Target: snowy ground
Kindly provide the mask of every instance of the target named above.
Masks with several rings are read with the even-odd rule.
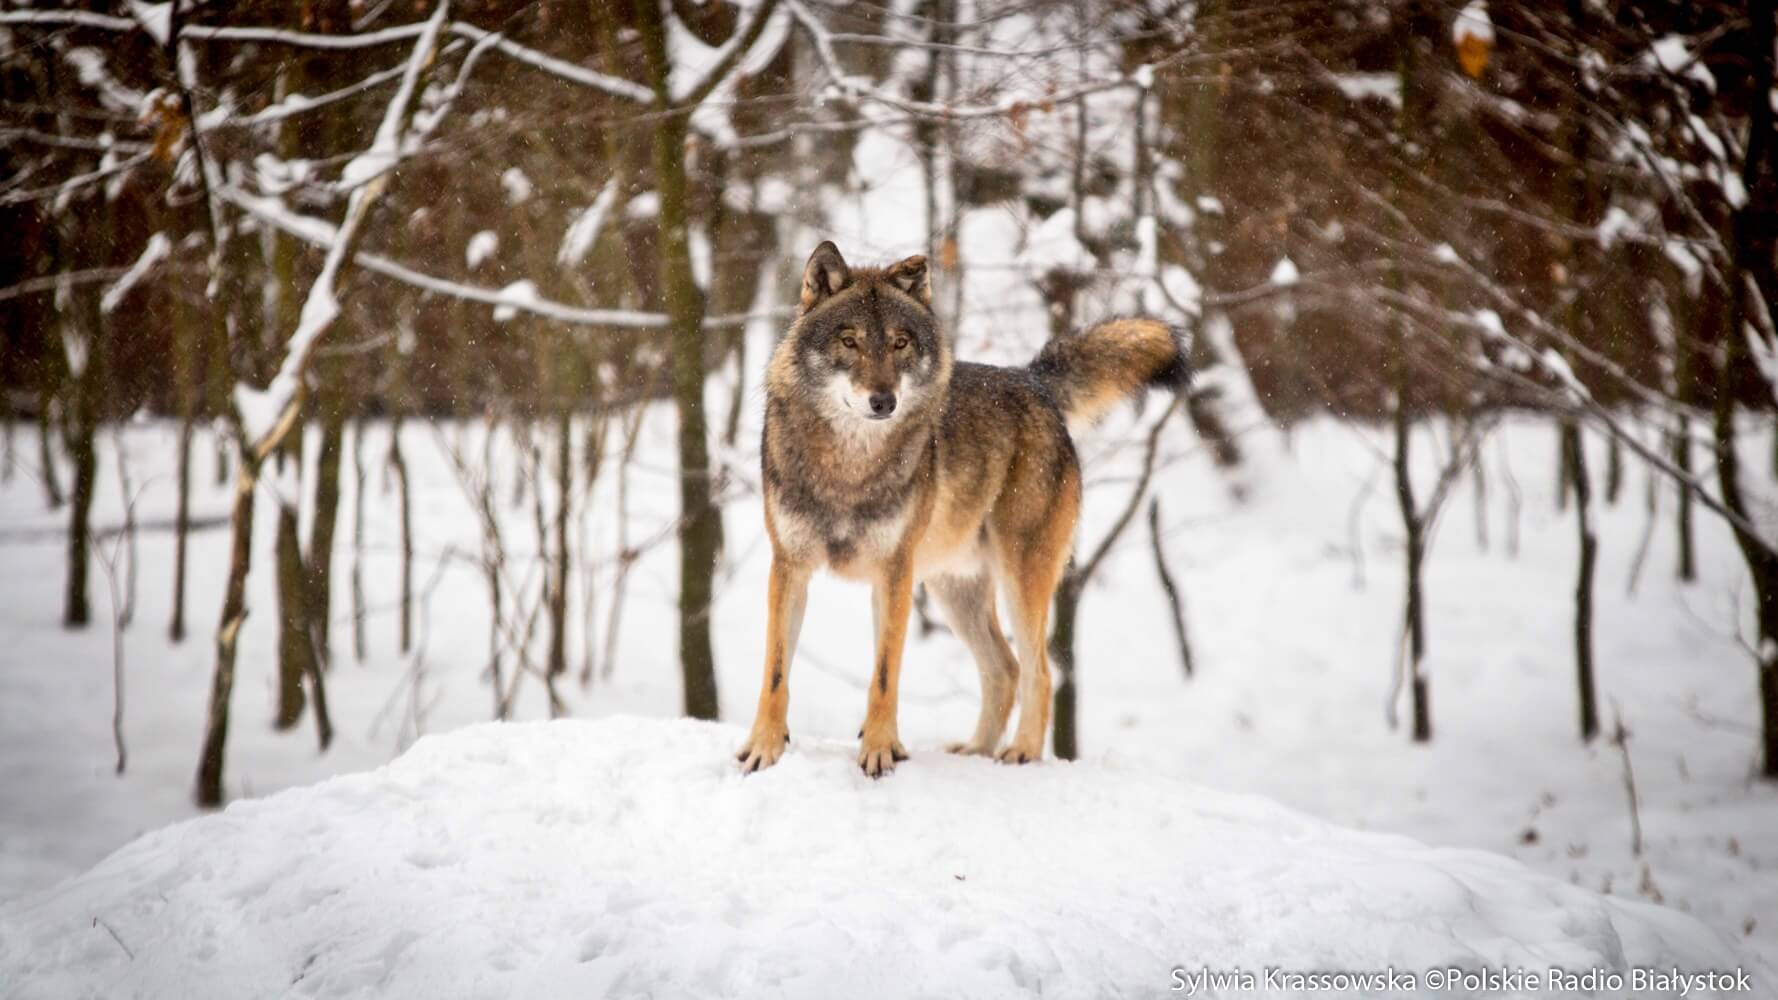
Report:
[[[390,766],[255,800],[142,838],[57,891],[0,911],[0,972],[34,998],[217,995],[432,997],[459,996],[969,997],[1165,995],[1194,976],[1253,970],[1261,995],[1299,995],[1317,988],[1286,975],[1310,970],[1399,971],[1416,979],[1360,983],[1372,995],[1481,995],[1486,989],[1444,985],[1444,969],[1528,970],[1537,976],[1490,995],[1538,995],[1550,970],[1734,969],[1746,959],[1719,936],[1672,910],[1595,895],[1486,852],[1423,847],[1403,838],[1347,831],[1254,797],[1221,793],[1127,768],[1085,764],[1018,768],[932,754],[881,783],[862,777],[845,742],[807,739],[777,769],[742,779],[726,759],[744,727],[624,718],[468,728],[424,740]]]
[[[1544,425],[1514,425],[1489,449],[1488,551],[1475,541],[1475,494],[1463,486],[1442,519],[1428,576],[1435,743],[1416,748],[1383,721],[1399,619],[1398,528],[1378,455],[1382,433],[1328,422],[1300,427],[1288,442],[1257,439],[1246,501],[1194,451],[1168,466],[1161,480],[1170,550],[1185,591],[1199,666],[1195,679],[1182,676],[1141,532],[1117,549],[1083,607],[1080,680],[1082,754],[1121,771],[1173,776],[1231,792],[1258,794],[1337,823],[1513,856],[1558,880],[1691,913],[1739,946],[1778,964],[1778,794],[1754,780],[1754,671],[1736,635],[1750,600],[1730,538],[1707,516],[1700,517],[1699,582],[1678,585],[1670,516],[1659,519],[1637,593],[1626,595],[1627,568],[1646,519],[1643,474],[1632,471],[1622,501],[1602,515],[1598,647],[1601,696],[1629,725],[1646,850],[1633,858],[1620,757],[1609,745],[1581,746],[1576,734],[1568,617],[1574,547],[1571,516],[1556,514],[1550,486],[1556,436]],[[142,832],[188,816],[226,538],[219,530],[193,535],[192,638],[175,648],[165,642],[171,540],[163,530],[144,533],[137,624],[126,634],[128,773],[114,777],[109,733],[111,653],[103,572],[94,580],[98,626],[70,634],[57,625],[64,550],[36,484],[24,468],[0,492],[5,571],[0,579],[0,898],[20,897],[81,871]],[[368,434],[369,657],[353,661],[344,606],[337,603],[331,696],[339,734],[332,751],[318,756],[311,731],[272,732],[272,587],[263,556],[254,576],[226,779],[231,796],[254,796],[387,762],[420,730],[438,732],[489,718],[485,595],[474,565],[440,556],[475,552],[475,528],[431,428],[409,427],[422,586],[438,581],[416,621],[423,657],[405,659],[395,651],[395,507],[378,482],[387,428]],[[793,762],[808,741],[851,737],[863,712],[869,614],[864,591],[851,584],[818,582],[792,684]],[[574,716],[675,715],[679,696],[672,633],[673,553],[655,548],[636,567],[612,677],[564,687]],[[716,614],[724,719],[744,726],[757,692],[765,550],[757,534],[758,502],[743,497],[729,507],[730,565]],[[916,755],[891,781],[946,767],[937,746],[966,732],[975,716],[975,672],[959,642],[938,632],[913,644],[903,682],[902,732]],[[170,428],[151,423],[126,430],[145,525],[171,515]],[[646,539],[671,513],[669,469],[643,460],[635,476],[632,539]],[[1123,454],[1093,458],[1085,539],[1094,540],[1121,503]],[[1505,554],[1510,498],[1501,463],[1509,457],[1522,493],[1517,557]],[[654,412],[643,428],[644,455],[670,454],[671,414]],[[207,448],[200,448],[198,514],[221,514],[225,494],[211,485]],[[110,441],[96,523],[116,524],[120,516]],[[511,544],[523,558],[529,515],[525,504],[511,510]],[[518,714],[539,719],[546,706],[529,681]],[[600,564],[593,621],[601,626],[609,565]],[[273,519],[262,497],[259,553],[269,552]],[[343,522],[336,580],[345,580],[349,531]],[[21,460],[36,450],[23,428],[16,443]],[[591,525],[609,553],[610,523]],[[605,481],[594,501],[611,511]]]

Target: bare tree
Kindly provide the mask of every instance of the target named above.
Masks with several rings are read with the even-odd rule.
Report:
[[[439,3],[408,60],[399,90],[389,105],[371,150],[376,158],[364,161],[372,172],[352,194],[325,263],[304,304],[298,329],[291,336],[271,391],[259,394],[236,388],[233,418],[240,454],[233,502],[231,556],[217,636],[218,654],[195,793],[199,805],[214,806],[223,802],[222,773],[228,726],[228,704],[233,685],[236,642],[246,615],[245,586],[251,560],[253,501],[261,464],[274,452],[295,423],[304,395],[304,379],[317,344],[339,312],[334,283],[361,237],[372,207],[385,190],[418,97],[421,77],[434,58],[449,3]],[[188,72],[182,82],[187,108],[196,82]],[[203,166],[202,137],[194,137],[193,152]],[[176,10],[169,46],[179,46]],[[255,412],[243,414],[243,402]]]

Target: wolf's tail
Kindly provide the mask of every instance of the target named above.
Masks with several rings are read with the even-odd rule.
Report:
[[[1149,387],[1166,388],[1179,393],[1189,386],[1191,374],[1186,337],[1183,329],[1148,318],[1121,318],[1103,322],[1088,329],[1053,337],[1029,364],[1027,369],[1047,385],[1070,424],[1091,423],[1118,403]]]

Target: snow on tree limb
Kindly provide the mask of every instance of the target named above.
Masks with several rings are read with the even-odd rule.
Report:
[[[413,269],[381,255],[360,249],[351,254],[352,264],[423,290],[496,308],[509,307],[566,325],[664,330],[669,323],[666,314],[578,307],[539,297],[519,299],[498,289],[456,282]],[[320,248],[330,250],[339,241],[334,227],[325,221],[291,211],[276,199],[252,194],[222,183],[216,190],[223,199],[288,234]],[[772,311],[713,315],[704,320],[706,330],[736,327],[760,318],[789,318],[790,309],[777,309]]]
[[[86,187],[128,172],[148,161],[152,155],[152,150],[146,150],[123,160],[103,164],[93,171],[73,176],[63,181],[39,188],[8,191],[0,195],[0,206],[4,206],[46,199],[54,199],[58,204]]]
[[[121,267],[101,267],[54,273],[27,278],[15,284],[0,289],[0,301],[56,290],[61,287],[114,281],[128,270]]]
[[[101,299],[101,312],[107,314],[113,312],[143,278],[168,256],[171,250],[171,243],[164,233],[156,232],[149,239],[144,249],[137,259],[114,284],[105,290]]]
[[[780,49],[787,36],[787,18],[778,13],[779,0],[760,0],[747,23],[738,29],[719,47],[707,46],[687,29],[666,0],[660,0],[662,7],[672,68],[668,83],[670,100],[677,107],[696,107],[732,78],[732,72],[746,60],[749,65],[760,66]],[[766,44],[757,46],[764,55],[756,54],[754,50],[762,37],[767,37]]]
[[[160,45],[166,45],[170,36],[171,18],[173,10],[173,0],[157,3],[149,3],[142,0],[129,0],[128,6],[132,15],[146,32]]]
[[[502,36],[493,43],[494,47],[504,55],[566,80],[596,89],[638,103],[652,103],[654,97],[647,88],[628,80],[596,72],[510,41]],[[463,22],[451,24],[451,32],[477,43],[492,33]]]
[[[1080,98],[1103,92],[1128,88],[1145,91],[1153,85],[1156,70],[1172,61],[1190,56],[1191,50],[1185,49],[1157,63],[1140,65],[1129,75],[1119,75],[1087,80],[1066,89],[1023,97],[1007,97],[992,103],[948,103],[917,100],[889,92],[867,77],[845,72],[834,48],[835,36],[801,0],[783,0],[792,17],[808,38],[820,64],[829,77],[838,96],[847,100],[884,105],[914,116],[953,120],[996,118],[1016,114],[1034,107],[1059,107]]]
[[[136,31],[142,26],[132,18],[109,16],[81,10],[10,10],[0,12],[0,24],[60,25],[95,28],[114,31]]]
[[[296,331],[290,336],[280,368],[264,391],[237,383],[233,395],[245,441],[261,459],[279,444],[299,408],[302,379],[316,344],[339,314],[336,285],[342,267],[352,255],[370,211],[387,186],[388,171],[400,157],[400,141],[415,108],[420,76],[434,59],[449,5],[441,2],[428,21],[411,54],[398,91],[389,104],[369,149],[349,164],[346,170],[376,171],[374,177],[351,193],[342,223],[303,306]]]
[[[329,92],[311,97],[300,93],[294,93],[247,116],[240,118],[230,117],[227,104],[221,104],[212,112],[205,115],[199,126],[205,130],[226,126],[251,126],[267,124],[294,117],[357,95],[402,77],[406,67],[399,65],[372,73],[356,82]]]
[[[1332,297],[1343,296],[1354,305],[1367,305],[1393,311],[1406,318],[1447,327],[1466,328],[1507,343],[1534,362],[1534,370],[1541,371],[1560,384],[1553,387],[1511,367],[1481,362],[1478,368],[1543,401],[1544,406],[1552,413],[1566,413],[1588,419],[1639,457],[1675,481],[1703,505],[1733,527],[1750,534],[1750,542],[1778,557],[1778,551],[1744,518],[1707,489],[1702,479],[1679,467],[1624,428],[1615,411],[1586,392],[1575,393],[1566,358],[1553,350],[1541,350],[1507,330],[1497,315],[1485,310],[1475,315],[1428,305],[1407,294],[1376,288],[1365,294],[1331,287],[1324,290]],[[1520,315],[1548,338],[1566,343],[1565,333],[1528,310]],[[1680,404],[1655,398],[1649,402],[1666,410],[1684,410]],[[1516,301],[1504,296],[1509,308],[1517,307]]]
[[[247,26],[182,25],[179,34],[186,39],[222,42],[255,42],[325,50],[350,50],[376,47],[402,42],[422,36],[427,23],[417,22],[373,31],[350,34],[325,34],[275,28]],[[450,33],[476,43],[491,35],[496,36],[493,47],[510,58],[557,77],[638,103],[653,103],[653,94],[646,88],[621,78],[599,73],[520,44],[466,22],[453,22],[447,27]],[[74,10],[0,11],[0,24],[84,27],[123,32],[150,30],[137,20]]]
[[[567,230],[557,256],[558,263],[565,268],[576,268],[592,249],[604,227],[605,221],[618,193],[618,178],[614,175],[602,188],[590,206],[576,217]]]

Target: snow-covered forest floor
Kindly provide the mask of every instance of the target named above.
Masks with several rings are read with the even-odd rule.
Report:
[[[1438,527],[1427,574],[1434,743],[1416,747],[1385,721],[1401,615],[1400,533],[1383,459],[1384,429],[1315,420],[1286,435],[1251,433],[1243,500],[1200,450],[1185,451],[1157,480],[1170,559],[1183,588],[1198,672],[1183,676],[1144,530],[1130,531],[1083,602],[1079,649],[1082,759],[1270,799],[1343,825],[1506,854],[1574,885],[1689,912],[1770,964],[1778,963],[1778,797],[1754,779],[1754,672],[1743,645],[1750,594],[1730,537],[1712,517],[1699,514],[1697,583],[1676,582],[1671,488],[1665,492],[1637,590],[1627,593],[1628,571],[1647,520],[1645,474],[1632,464],[1620,501],[1602,511],[1597,634],[1601,702],[1628,727],[1645,850],[1633,857],[1623,760],[1613,745],[1578,741],[1570,638],[1574,526],[1553,499],[1556,437],[1546,422],[1508,423],[1485,449],[1489,480],[1482,508],[1469,482],[1454,492]],[[191,638],[168,645],[172,426],[148,421],[124,429],[142,527],[136,620],[125,636],[127,773],[111,773],[112,640],[101,572],[95,627],[71,634],[57,624],[65,539],[29,470],[37,448],[28,428],[15,430],[21,468],[0,491],[0,788],[0,899],[15,899],[75,874],[143,832],[187,816],[210,672],[226,531],[192,535]],[[414,492],[417,657],[397,653],[397,507],[380,486],[388,426],[366,433],[367,658],[353,658],[345,583],[350,567],[349,527],[341,525],[329,697],[338,734],[331,750],[317,755],[312,727],[274,733],[274,578],[256,553],[226,776],[230,796],[251,797],[388,762],[415,737],[490,719],[486,593],[475,562],[479,531],[440,447],[460,435],[477,450],[478,427],[409,425],[405,432]],[[868,662],[869,599],[856,585],[818,581],[793,678],[790,722],[797,768],[849,769],[844,756],[809,744],[851,738],[862,715]],[[652,546],[634,568],[612,674],[561,686],[573,717],[679,714],[671,545]],[[715,614],[723,719],[745,726],[757,691],[766,564],[757,499],[743,494],[725,506],[728,545]],[[914,756],[890,781],[915,782],[974,721],[976,673],[961,643],[941,632],[911,640],[900,725]],[[1090,482],[1082,538],[1096,539],[1122,503],[1132,449],[1103,454],[1143,419],[1122,413],[1085,443]],[[672,469],[639,458],[632,471],[631,540],[645,542],[671,523]],[[502,491],[510,551],[520,576],[532,553],[529,508]],[[593,491],[592,551],[613,552],[612,475]],[[200,445],[195,517],[223,516],[226,498]],[[610,566],[595,566],[591,619],[578,592],[573,617],[595,622],[592,649],[602,647]],[[638,455],[666,456],[674,427],[670,409],[649,410]],[[116,477],[104,477],[94,524],[110,528],[123,519]],[[540,683],[526,679],[514,714],[534,720],[548,714]],[[1419,474],[1431,479],[1445,428],[1421,429]],[[275,521],[262,494],[257,553],[269,553]],[[301,858],[303,845],[266,845],[268,856]],[[100,467],[115,469],[115,437],[105,437]],[[1750,456],[1771,442],[1749,435]]]
[[[0,975],[16,977],[21,997],[245,995],[351,996],[950,997],[1257,995],[1539,996],[1571,989],[1542,977],[1622,969],[1630,996],[1732,996],[1734,985],[1636,983],[1634,969],[1718,970],[1762,986],[1772,974],[1693,919],[1646,903],[1604,898],[1483,852],[1425,847],[1403,838],[1344,830],[1268,802],[1158,777],[1142,765],[1059,764],[1010,770],[983,759],[932,755],[879,784],[859,774],[844,741],[807,739],[775,769],[741,780],[725,760],[743,727],[634,718],[477,726],[426,739],[389,767],[275,795],[145,836],[56,892],[0,911]],[[1443,978],[1451,968],[1536,974],[1495,987]],[[1286,975],[1336,969],[1366,977],[1317,984]]]

